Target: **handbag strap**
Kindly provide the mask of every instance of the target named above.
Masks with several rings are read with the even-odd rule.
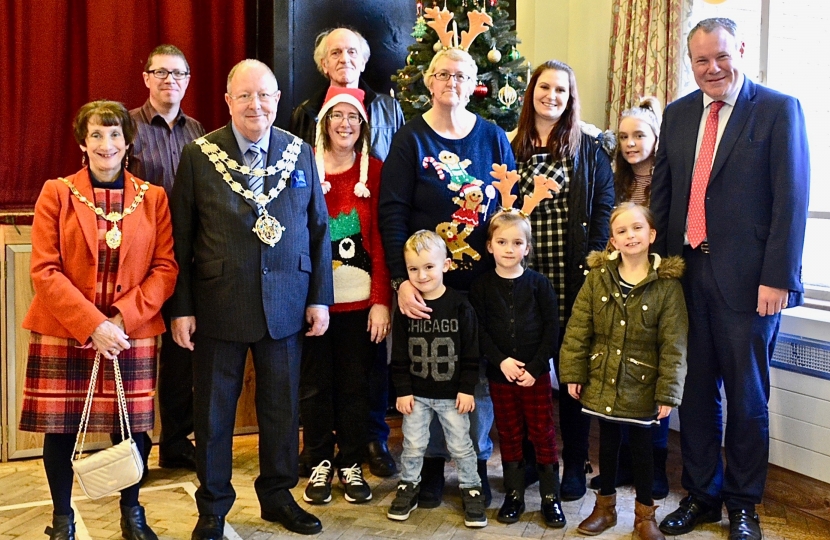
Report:
[[[72,454],[72,460],[74,461],[80,458],[82,454],[88,425],[91,414],[91,410],[94,393],[100,368],[100,352],[96,352],[94,363],[87,395],[85,401],[78,432]],[[118,410],[119,412],[119,427],[121,432],[122,440],[128,438],[132,438],[126,404],[126,397],[117,356],[113,360]],[[127,437],[125,438],[125,425]]]

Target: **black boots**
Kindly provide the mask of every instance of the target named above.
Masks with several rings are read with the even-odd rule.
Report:
[[[553,528],[563,528],[567,522],[561,505],[560,494],[559,466],[557,462],[553,464],[545,465],[537,464],[537,468],[539,479],[539,490],[541,497],[541,512],[546,525]]]
[[[572,501],[577,500],[583,497],[587,491],[586,480],[586,473],[592,471],[591,464],[583,460],[564,460],[563,472],[560,491],[561,499],[565,501]]]
[[[53,514],[52,525],[46,527],[44,533],[49,536],[50,540],[75,540],[75,532],[74,511],[70,510],[70,515],[57,515]]]
[[[669,490],[669,485],[667,475],[666,466],[668,449],[653,447],[653,454],[654,480],[652,490],[652,498],[655,500],[661,500],[667,497]]]
[[[488,478],[487,465],[487,460],[477,460],[477,471],[480,478],[483,497],[484,505],[485,508],[489,508],[492,501],[492,493]]]
[[[424,458],[421,473],[421,481],[419,485],[420,493],[419,491],[418,505],[422,508],[428,509],[438,507],[441,503],[445,481],[444,470],[445,460],[441,457],[435,458]]]
[[[120,524],[123,538],[129,540],[158,540],[157,536],[146,522],[145,512],[143,506],[126,507],[120,505],[121,513],[121,517]]]
[[[497,515],[497,521],[502,523],[509,524],[517,522],[525,510],[524,496],[525,486],[525,466],[523,462],[504,462],[503,465],[505,496],[504,502]]]

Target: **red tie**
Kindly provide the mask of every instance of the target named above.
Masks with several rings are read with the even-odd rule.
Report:
[[[721,101],[715,101],[711,103],[709,114],[706,121],[703,137],[693,174],[689,204],[687,217],[688,221],[688,238],[691,248],[697,248],[707,236],[705,205],[705,195],[710,177],[718,128],[719,111],[725,103]]]

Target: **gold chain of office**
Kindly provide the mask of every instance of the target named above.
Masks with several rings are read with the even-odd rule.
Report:
[[[122,234],[118,227],[118,222],[135,211],[144,198],[149,187],[147,183],[138,184],[135,178],[131,177],[130,178],[137,192],[132,204],[125,210],[120,213],[116,212],[105,213],[103,209],[97,206],[91,201],[79,192],[73,183],[64,177],[60,177],[60,180],[67,185],[71,192],[79,201],[87,206],[97,215],[112,223],[113,227],[105,234],[105,240],[108,246],[114,250],[121,246],[122,238]]]
[[[255,202],[259,206],[261,212],[252,230],[262,242],[273,248],[280,239],[285,229],[278,220],[268,213],[266,205],[278,197],[285,188],[289,179],[295,168],[297,159],[301,150],[302,139],[295,137],[282,153],[281,159],[274,165],[263,168],[252,168],[246,165],[241,165],[235,160],[231,158],[217,145],[208,141],[203,136],[194,141],[200,148],[203,154],[213,163],[216,170],[232,190],[247,200]],[[260,177],[266,177],[280,173],[280,178],[276,186],[272,187],[267,194],[263,192],[256,196],[251,190],[244,187],[230,175],[229,169],[245,175]]]

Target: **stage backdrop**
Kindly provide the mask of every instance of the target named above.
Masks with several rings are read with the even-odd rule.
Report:
[[[120,100],[130,109],[142,105],[149,95],[141,76],[148,53],[158,44],[171,43],[183,49],[191,68],[192,76],[183,106],[185,112],[200,120],[209,132],[230,120],[224,97],[227,74],[232,65],[246,56],[246,5],[249,20],[254,8],[244,0],[58,0],[4,0],[0,9],[0,104],[0,209],[33,206],[45,180],[72,173],[80,168],[81,152],[71,133],[71,122],[78,108],[89,100],[102,99]]]

